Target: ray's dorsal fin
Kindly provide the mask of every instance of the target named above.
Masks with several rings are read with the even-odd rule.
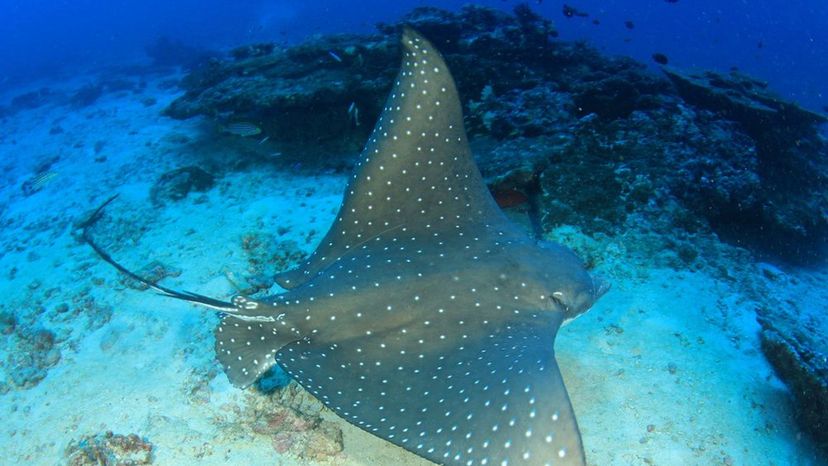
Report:
[[[410,234],[430,234],[450,228],[468,230],[482,226],[504,230],[511,228],[489,193],[472,157],[463,124],[462,109],[454,81],[441,55],[432,44],[411,28],[406,27],[402,34],[402,66],[381,115],[360,157],[334,224],[310,258],[296,269],[280,274],[275,280],[285,288],[295,288],[355,247],[385,232],[398,229]]]

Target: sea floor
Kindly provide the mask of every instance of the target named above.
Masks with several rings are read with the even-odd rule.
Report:
[[[112,194],[120,194],[99,223],[117,260],[139,270],[157,259],[167,268],[166,286],[226,298],[246,275],[257,270],[248,247],[252,237],[310,252],[335,217],[347,176],[259,163],[224,174],[211,189],[162,206],[150,203],[152,184],[169,169],[241,157],[232,144],[202,143],[230,138],[200,120],[178,121],[161,116],[161,109],[177,94],[163,84],[175,75],[149,75],[144,90],[107,93],[90,106],[79,108],[54,103],[17,113],[1,125],[0,146],[4,168],[0,174],[0,291],[4,315],[14,315],[14,322],[0,322],[0,465],[98,464],[80,462],[85,453],[117,443],[138,458],[150,448],[154,465],[249,464],[415,465],[427,462],[343,422],[294,385],[271,392],[233,389],[214,361],[212,330],[217,319],[212,313],[134,288],[78,240],[75,224]],[[613,288],[592,310],[560,331],[556,344],[558,358],[580,423],[589,465],[824,465],[794,421],[792,399],[761,353],[754,310],[762,293],[787,294],[787,280],[769,280],[744,254],[722,255],[719,269],[676,270],[631,253],[635,237],[588,239],[569,226],[554,233],[574,247],[589,245],[602,256],[598,271],[613,283]],[[786,269],[777,271],[797,283],[799,298],[825,308],[827,271]],[[36,193],[24,197],[20,186],[50,160],[53,177]],[[60,90],[80,87],[94,75],[60,83],[39,83]],[[266,154],[266,143],[246,145]]]

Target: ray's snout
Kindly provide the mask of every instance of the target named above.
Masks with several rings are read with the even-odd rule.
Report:
[[[546,286],[550,291],[550,295],[557,306],[564,314],[564,319],[568,321],[577,317],[591,308],[599,298],[608,292],[611,286],[609,282],[600,277],[591,275],[586,269],[580,258],[568,248],[553,242],[541,241],[538,245],[545,256],[543,261],[547,264],[546,271]]]

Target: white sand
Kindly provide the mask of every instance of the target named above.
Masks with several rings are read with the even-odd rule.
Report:
[[[212,333],[215,316],[188,305],[121,286],[118,274],[70,235],[70,223],[113,193],[122,194],[102,223],[130,212],[154,218],[136,245],[128,241],[114,255],[136,269],[155,259],[183,270],[179,277],[165,279],[164,285],[225,298],[233,291],[224,273],[245,276],[248,266],[240,238],[248,232],[274,232],[277,226],[290,228],[282,239],[292,239],[308,251],[314,246],[303,239],[314,228],[318,242],[337,210],[345,180],[342,176],[314,176],[265,170],[232,173],[197,202],[193,195],[174,205],[156,210],[149,203],[149,187],[162,172],[199,161],[199,155],[169,136],[185,135],[195,140],[201,130],[198,120],[179,122],[159,116],[159,111],[175,95],[157,89],[154,79],[145,94],[157,97],[158,104],[146,108],[133,93],[108,94],[89,108],[48,107],[20,113],[3,125],[0,152],[7,167],[2,176],[2,220],[11,222],[1,230],[0,287],[6,310],[48,329],[59,335],[62,359],[36,387],[0,394],[0,464],[52,465],[64,463],[64,450],[71,441],[109,430],[119,434],[135,433],[153,442],[156,465],[222,464],[309,464],[293,454],[278,455],[269,437],[250,431],[242,420],[267,395],[232,388],[222,373],[211,379],[207,372],[215,370]],[[580,423],[590,465],[709,464],[755,465],[820,464],[792,419],[790,397],[759,351],[754,294],[761,281],[748,263],[729,281],[704,272],[676,272],[626,260],[623,243],[610,243],[602,269],[614,286],[592,311],[561,330],[555,347]],[[325,410],[321,413],[344,430],[344,451],[325,464],[427,464],[423,460],[346,424]],[[50,310],[86,289],[100,306],[112,306],[112,320],[89,334],[85,316],[62,322],[36,315],[37,303]],[[38,162],[53,155],[62,157],[52,168],[59,175],[40,192],[24,199],[19,186]],[[815,289],[821,281],[804,278],[798,282],[824,308],[826,297]],[[5,361],[13,338],[0,335],[0,359]],[[105,162],[95,163],[94,142],[104,141]],[[57,118],[65,133],[50,136],[49,129]],[[0,374],[2,381],[9,370],[4,361]],[[78,88],[85,79],[64,85]],[[59,287],[47,298],[44,290]],[[306,402],[306,409],[321,409]]]

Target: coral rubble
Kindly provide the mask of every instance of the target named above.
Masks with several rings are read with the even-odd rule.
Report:
[[[73,466],[129,466],[148,465],[153,463],[153,444],[135,434],[121,435],[108,431],[102,434],[83,437],[67,446],[65,453],[66,464]]]

